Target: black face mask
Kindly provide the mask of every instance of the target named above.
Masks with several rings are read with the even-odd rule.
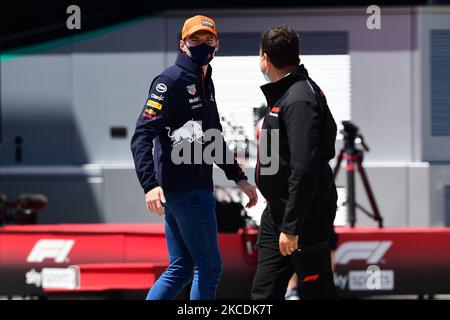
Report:
[[[186,46],[189,50],[191,54],[191,60],[196,64],[200,66],[203,66],[209,64],[209,62],[213,59],[216,48],[216,46],[211,46],[203,42],[202,44],[195,46],[190,46],[190,45],[186,43]]]

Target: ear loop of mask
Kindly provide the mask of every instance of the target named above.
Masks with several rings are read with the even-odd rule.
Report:
[[[265,79],[267,83],[271,83],[272,82],[269,77],[268,74],[269,64],[267,64],[267,66],[266,71],[262,72]],[[264,55],[261,59],[261,63],[262,61],[264,57]]]

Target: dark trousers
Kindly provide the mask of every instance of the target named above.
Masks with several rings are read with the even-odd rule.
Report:
[[[297,274],[301,291],[302,299],[336,299],[336,293],[331,266],[331,261],[329,245],[336,209],[331,207],[328,213],[322,213],[321,218],[313,221],[306,222],[299,240],[299,246],[300,250],[288,256],[282,256],[279,250],[279,244],[280,227],[273,220],[267,207],[261,218],[258,242],[259,252],[257,270],[254,278],[251,295],[252,300],[283,300],[286,292],[287,285],[294,272]]]

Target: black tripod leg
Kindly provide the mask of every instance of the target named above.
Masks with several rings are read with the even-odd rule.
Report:
[[[337,158],[336,166],[335,167],[333,171],[334,176],[335,180],[337,176],[338,175],[343,158],[344,152],[344,150],[341,150]]]
[[[351,227],[354,227],[356,222],[355,196],[355,189],[354,166],[353,162],[349,161],[348,160],[347,169],[347,200],[348,216]]]
[[[358,157],[358,162],[357,160],[358,167],[358,171],[360,174],[362,179],[363,185],[365,189],[371,206],[373,211],[373,216],[375,220],[379,222],[379,227],[383,227],[383,220],[380,214],[375,198],[365,171],[362,165],[363,158],[361,152]]]

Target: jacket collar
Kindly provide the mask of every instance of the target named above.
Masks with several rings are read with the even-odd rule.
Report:
[[[279,100],[282,96],[289,88],[292,85],[296,82],[307,79],[308,77],[308,73],[306,69],[303,64],[300,64],[295,71],[289,74],[283,78],[277,81],[272,83],[268,83],[260,87],[266,98],[268,107],[272,107],[275,102]]]
[[[192,60],[185,54],[179,51],[175,64],[178,66],[184,69],[190,73],[197,75],[200,75],[202,71],[202,68],[198,65],[192,62]],[[210,78],[212,73],[212,68],[209,64],[205,78]]]

